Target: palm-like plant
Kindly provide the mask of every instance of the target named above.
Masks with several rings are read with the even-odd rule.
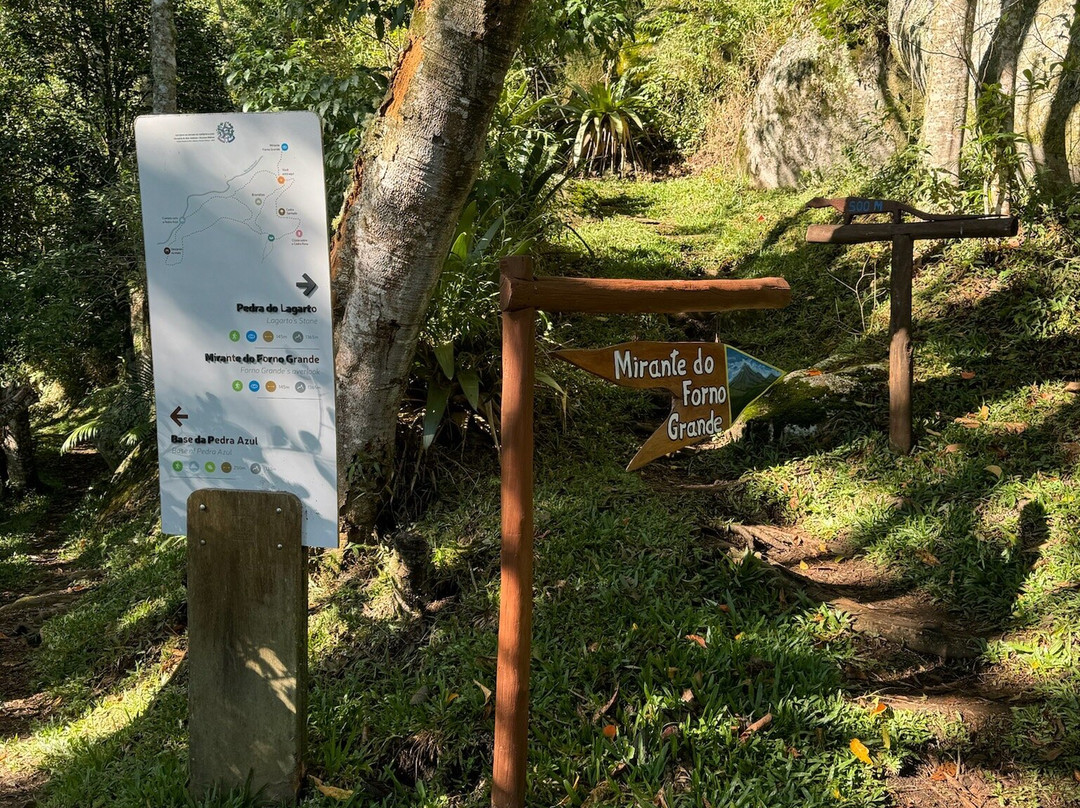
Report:
[[[646,134],[640,111],[645,107],[646,101],[633,81],[633,71],[629,71],[613,82],[609,81],[596,82],[587,88],[577,85],[571,85],[572,94],[567,106],[579,123],[572,153],[574,161],[589,170],[602,174],[606,170],[622,176],[627,170],[639,168],[643,165],[636,140]]]

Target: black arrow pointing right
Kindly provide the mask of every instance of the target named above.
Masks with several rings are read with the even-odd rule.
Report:
[[[305,297],[311,297],[318,287],[315,281],[305,272],[303,275],[303,281],[295,283],[296,287],[302,289]]]

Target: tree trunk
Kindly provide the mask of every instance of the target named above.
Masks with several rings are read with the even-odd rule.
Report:
[[[37,470],[29,411],[29,406],[36,399],[32,389],[24,386],[12,387],[0,389],[0,451],[3,455],[2,469],[3,477],[3,488],[18,496],[39,488],[40,484]]]
[[[958,183],[968,104],[968,93],[971,75],[970,56],[976,0],[937,0],[931,13],[928,39],[929,47],[925,56],[926,89],[921,142],[927,152],[927,165],[945,181],[954,184]]]
[[[174,19],[174,0],[150,0],[150,41],[149,45],[152,86],[152,114],[174,114],[178,111],[177,102],[177,74],[176,53],[177,35]],[[134,275],[129,285],[130,326],[133,356],[149,360],[151,354],[151,342],[148,304],[146,290],[146,273],[144,261],[140,258]]]
[[[335,303],[339,462],[342,484],[341,502],[348,537],[363,540],[372,530],[381,495],[390,483],[398,407],[407,381],[423,316],[452,241],[456,224],[480,165],[488,127],[530,3],[510,0],[417,0],[406,45],[391,76],[390,87],[355,163],[353,180],[334,241],[331,263]]]
[[[150,39],[150,51],[153,88],[152,97],[152,110],[154,114],[171,114],[177,112],[176,31],[174,21],[173,0],[151,0]]]

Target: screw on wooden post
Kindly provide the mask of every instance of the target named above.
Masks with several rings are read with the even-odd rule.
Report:
[[[1013,216],[977,216],[929,214],[895,201],[850,197],[842,199],[815,198],[807,204],[811,208],[833,207],[844,216],[844,223],[839,225],[820,224],[807,227],[806,240],[811,243],[852,244],[879,241],[891,241],[890,340],[889,368],[890,416],[889,440],[891,448],[899,454],[910,454],[913,444],[912,412],[913,362],[912,315],[912,277],[914,240],[919,239],[950,239],[1008,237],[1018,233],[1018,219]],[[893,221],[876,223],[851,223],[854,216],[889,214]],[[903,221],[904,214],[915,217],[921,221]]]
[[[267,800],[295,802],[301,780],[307,718],[307,587],[306,548],[301,546],[302,505],[291,493],[207,489],[194,492],[188,499],[188,566],[190,793],[198,801],[215,788],[226,790],[248,786]]]
[[[535,308],[524,308],[513,311],[503,309],[501,435],[501,586],[496,689],[495,737],[492,790],[493,808],[521,808],[524,804],[526,780],[529,688],[532,620],[533,548],[533,392],[535,380]],[[527,257],[504,258],[500,266],[503,279],[533,279],[533,260]]]

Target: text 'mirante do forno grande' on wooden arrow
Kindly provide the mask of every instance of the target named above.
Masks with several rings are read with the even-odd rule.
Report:
[[[780,370],[736,349],[721,343],[696,343],[629,342],[600,349],[581,349],[558,351],[555,356],[598,376],[621,386],[639,389],[665,389],[673,395],[672,409],[667,419],[639,450],[627,467],[628,471],[636,470],[658,458],[726,431],[746,406],[784,374]]]

